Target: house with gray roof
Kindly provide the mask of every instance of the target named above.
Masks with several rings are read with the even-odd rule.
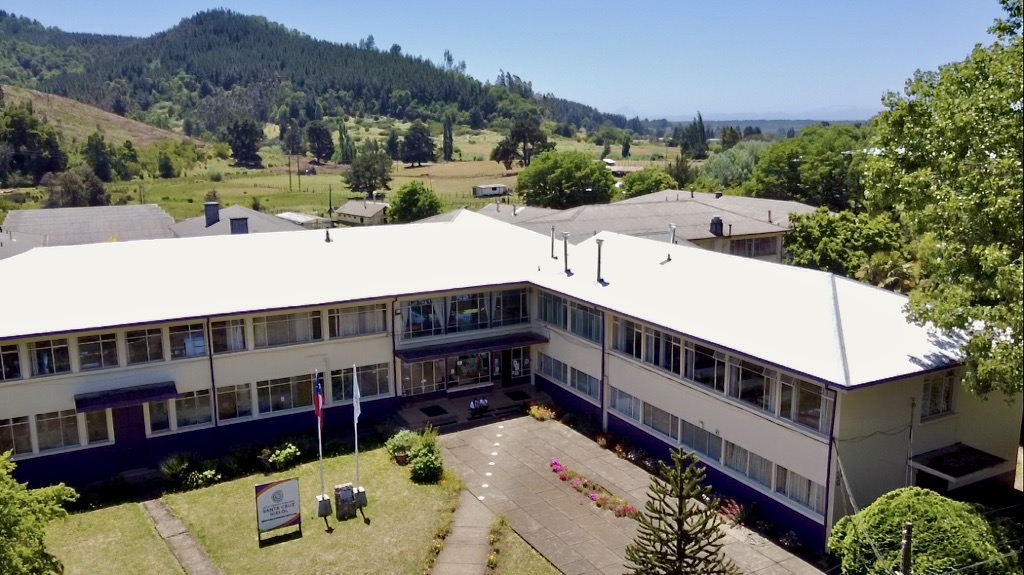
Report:
[[[8,213],[1,227],[7,235],[6,245],[0,252],[0,258],[22,251],[27,246],[35,247],[75,245],[106,242],[172,238],[169,228],[174,222],[173,218],[156,204],[141,205],[103,206],[22,210],[13,210]]]
[[[304,231],[303,226],[279,217],[236,205],[221,208],[218,202],[205,202],[204,207],[204,215],[174,224],[169,228],[175,237],[191,237],[296,231]]]
[[[341,206],[334,214],[335,218],[342,224],[350,226],[382,225],[387,223],[387,211],[390,206],[388,203],[369,200],[350,200]]]

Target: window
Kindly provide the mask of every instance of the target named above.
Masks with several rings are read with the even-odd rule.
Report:
[[[159,328],[151,329],[128,331],[126,337],[128,352],[128,365],[156,361],[164,360],[162,340],[162,334]]]
[[[539,297],[539,305],[538,316],[541,321],[562,329],[567,329],[567,300],[546,292],[540,292]]]
[[[439,391],[445,389],[445,359],[411,363],[402,363],[402,395],[414,395]]]
[[[32,453],[29,419],[28,417],[18,417],[7,419],[0,419],[0,453],[11,451],[16,455]]]
[[[953,412],[953,393],[955,381],[953,369],[940,374],[927,376],[924,381],[921,415],[922,419]]]
[[[21,378],[20,358],[18,345],[0,345],[0,381],[12,380]],[[0,452],[5,451],[0,447]]]
[[[571,368],[571,379],[569,383],[570,387],[596,400],[600,398],[600,383],[598,379],[574,368]]]
[[[693,343],[686,343],[686,354],[685,377],[721,393],[725,392],[725,380],[726,370],[724,353]]]
[[[228,353],[246,350],[245,331],[245,321],[242,319],[234,319],[230,320],[211,322],[211,345],[214,353]]]
[[[540,364],[540,373],[545,375],[554,380],[564,384],[568,384],[568,370],[565,364],[542,353],[538,356]]]
[[[706,456],[707,460],[714,461],[720,461],[722,456],[722,439],[718,436],[700,427],[698,427],[684,420],[682,423],[682,435],[681,439],[682,443],[696,452]]]
[[[774,372],[764,367],[751,362],[734,360],[730,365],[732,375],[729,390],[730,396],[769,412],[774,411],[773,396],[773,386]]]
[[[169,328],[171,359],[178,359],[202,356],[206,354],[205,338],[204,333],[203,324],[198,323],[175,326]]]
[[[312,405],[312,396],[313,376],[309,374],[298,376],[280,378],[257,382],[258,409],[260,414],[272,413],[305,407]]]
[[[579,336],[594,342],[600,343],[602,335],[603,314],[599,310],[573,302],[570,307],[571,315],[571,332]]]
[[[824,487],[781,466],[776,466],[776,474],[775,491],[819,514],[824,514],[825,508],[825,491]]]
[[[612,409],[621,414],[634,420],[639,421],[641,417],[641,403],[639,399],[612,386],[611,390],[610,405]]]
[[[150,433],[179,430],[212,423],[212,416],[211,395],[208,389],[180,394],[174,399],[165,401],[147,403],[148,408]]]
[[[390,387],[389,366],[387,362],[355,368],[359,383],[361,399],[390,393]],[[331,378],[332,402],[352,401],[353,397],[353,367],[331,371]]]
[[[749,452],[745,449],[731,442],[726,441],[725,446],[723,463],[728,467],[736,471],[742,475],[747,475],[748,467]]]
[[[449,307],[447,327],[448,333],[455,333],[489,328],[489,313],[488,309],[489,295],[486,291],[472,294],[465,294],[449,298]]]
[[[448,357],[447,362],[448,374],[447,384],[448,388],[458,385],[470,385],[489,382],[491,378],[490,365],[490,353],[483,353]]]
[[[252,417],[251,386],[249,383],[222,387],[217,389],[218,417],[221,421],[244,418]]]
[[[84,370],[114,367],[119,365],[116,338],[114,333],[79,337],[78,342],[80,369]]]
[[[261,348],[302,343],[322,339],[321,315],[320,310],[258,317],[253,320],[254,326],[255,348]]]
[[[74,409],[36,415],[37,438],[40,452],[45,451],[80,445],[80,441],[78,429],[78,417]]]
[[[147,404],[150,432],[155,433],[162,431],[167,431],[171,429],[170,407],[168,401],[161,401],[157,402],[151,402]]]
[[[642,328],[637,324],[631,321],[616,317],[613,320],[613,349],[631,355],[637,359],[642,359],[642,353],[643,337]]]
[[[531,372],[530,365],[530,347],[517,347],[510,350],[512,371],[511,377],[516,378],[529,376]],[[493,357],[496,366],[500,365],[501,352],[494,352]],[[495,367],[496,375],[500,375],[500,369]]]
[[[108,410],[101,410],[103,411],[89,412],[84,414],[86,434],[86,440],[89,445],[104,443],[110,441],[110,427],[108,423]]]
[[[770,461],[754,453],[750,453],[749,456],[748,470],[747,475],[752,479],[770,488],[772,484],[773,463]]]
[[[329,338],[338,338],[387,332],[386,304],[373,304],[369,305],[341,308],[333,308],[328,311]]]
[[[402,302],[402,313],[404,325],[403,330],[403,338],[413,338],[444,334],[444,326],[442,318],[445,318],[446,298],[441,297],[437,298]]]
[[[643,403],[643,425],[673,439],[678,439],[679,418],[667,412],[648,403]]]
[[[780,375],[780,416],[797,424],[821,433],[827,433],[831,425],[833,394],[822,387],[787,375]]]
[[[734,239],[730,241],[730,254],[748,257],[760,257],[776,255],[778,252],[778,235],[769,237]]]
[[[30,354],[33,364],[33,375],[43,375],[70,372],[70,357],[68,344],[66,339],[55,339],[34,342],[29,345]]]
[[[648,363],[677,375],[681,375],[682,362],[681,357],[681,341],[678,337],[650,328],[644,328],[645,345],[644,350],[644,361]]]
[[[493,293],[494,301],[494,308],[491,320],[494,327],[524,323],[530,322],[529,309],[529,295],[526,288],[506,290]]]

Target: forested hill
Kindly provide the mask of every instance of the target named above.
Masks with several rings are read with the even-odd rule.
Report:
[[[423,58],[404,55],[398,45],[380,50],[370,36],[356,44],[339,44],[318,40],[260,17],[242,15],[225,10],[213,10],[185,19],[173,28],[144,39],[69,33],[0,11],[0,81],[61,95],[165,128],[181,122],[186,132],[196,136],[215,132],[237,116],[251,116],[263,122],[304,122],[334,115],[381,114],[403,119],[440,119],[447,109],[457,110],[457,123],[481,127],[512,116],[525,100],[540,104],[549,120],[582,128],[595,128],[606,122],[620,128],[627,126],[626,117],[601,113],[594,108],[550,96],[534,96],[531,84],[510,73],[502,73],[493,85],[465,75],[449,56],[439,66]]]

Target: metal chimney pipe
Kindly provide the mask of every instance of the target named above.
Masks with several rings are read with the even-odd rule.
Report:
[[[500,214],[500,203],[498,199],[496,199],[495,202],[496,208],[496,212],[499,212]]]
[[[551,244],[551,259],[557,259],[555,252],[555,228],[553,225],[550,230]]]
[[[571,271],[568,265],[568,249],[570,232],[563,232],[564,259],[564,270],[567,275],[572,272]]]
[[[772,223],[772,214],[771,210],[768,210],[768,222],[771,223]]]
[[[602,248],[604,241],[603,239],[596,239],[597,247],[597,279],[598,283],[603,283],[602,272],[601,274],[602,252]]]
[[[677,228],[676,224],[672,223],[669,224],[670,236],[670,244],[675,244],[676,242],[676,228]]]

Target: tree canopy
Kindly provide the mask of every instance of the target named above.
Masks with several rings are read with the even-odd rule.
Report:
[[[72,489],[61,484],[39,489],[30,489],[14,480],[12,475],[16,465],[10,461],[11,452],[0,453],[0,511],[0,557],[0,573],[7,575],[37,575],[64,572],[60,561],[45,549],[46,526],[50,521],[67,516],[63,506],[78,499],[77,493]]]
[[[308,144],[311,152],[318,162],[325,163],[333,157],[335,148],[331,131],[329,127],[321,120],[317,120],[309,123],[306,128]]]
[[[232,154],[236,162],[241,165],[261,165],[262,161],[258,153],[259,148],[264,136],[262,127],[252,118],[240,120],[234,120],[227,127],[227,138],[232,150]]]
[[[966,386],[980,396],[996,390],[1011,394],[1021,391],[1024,378],[1024,271],[1024,231],[1022,222],[1024,178],[1024,115],[1020,109],[1024,98],[1024,52],[1021,35],[1021,1],[1003,0],[1009,17],[992,29],[1001,36],[991,47],[976,47],[965,60],[944,66],[937,72],[921,72],[908,81],[903,93],[889,93],[884,100],[885,109],[875,121],[873,147],[878,152],[867,160],[865,183],[867,204],[872,211],[896,214],[910,236],[921,238],[919,286],[911,295],[911,319],[965,335]]]
[[[67,155],[60,145],[59,132],[36,115],[30,103],[20,105],[8,104],[0,108],[0,186],[36,184],[46,173],[63,171],[67,165]]]
[[[633,172],[625,176],[622,181],[622,193],[624,198],[630,198],[648,194],[668,189],[672,189],[676,187],[676,181],[665,172],[657,168],[649,167],[637,172]]]
[[[770,146],[767,142],[752,140],[742,141],[722,152],[711,155],[704,163],[701,170],[701,175],[697,181],[697,187],[705,189],[722,189],[737,188],[750,179],[761,155]]]
[[[595,161],[586,154],[576,151],[549,151],[540,155],[524,170],[517,177],[516,189],[525,199],[527,205],[563,209],[588,204],[610,203],[614,188],[614,179],[602,163]]]
[[[900,253],[902,245],[899,227],[886,216],[870,216],[864,213],[856,214],[848,210],[833,214],[825,208],[820,208],[811,214],[793,214],[789,216],[790,226],[785,242],[787,263],[801,267],[821,270],[853,278],[857,272],[866,266],[873,255],[881,253]]]
[[[889,575],[899,564],[903,528],[906,521],[913,523],[912,556],[912,572],[916,574],[951,573],[968,566],[998,558],[1011,549],[1003,532],[986,521],[984,512],[968,504],[951,500],[932,491],[916,487],[907,487],[887,493],[854,515],[844,517],[836,523],[828,540],[828,548],[841,562],[842,575]],[[979,575],[1004,575],[1011,572],[1015,564],[1019,570],[1019,560],[1011,556],[1002,561],[994,561],[975,566],[968,572]]]
[[[354,192],[367,194],[368,196],[381,189],[390,190],[389,184],[392,178],[391,174],[393,163],[387,152],[380,147],[376,140],[368,140],[364,143],[362,151],[352,160],[350,170],[343,174],[343,178],[350,189]]]
[[[417,221],[441,213],[442,202],[435,193],[419,181],[413,181],[400,187],[391,201],[388,216],[389,222],[400,223],[405,223]]]
[[[434,143],[428,126],[422,122],[416,121],[410,127],[403,139],[401,151],[402,161],[409,164],[421,165],[425,162],[432,162],[436,160],[436,153]]]

